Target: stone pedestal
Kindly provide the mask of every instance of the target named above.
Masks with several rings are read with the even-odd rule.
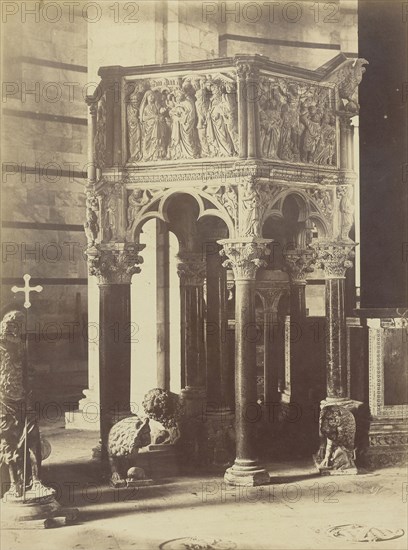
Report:
[[[382,314],[381,318],[367,318],[369,337],[369,403],[372,419],[368,435],[369,447],[365,458],[367,466],[376,468],[384,466],[399,465],[406,465],[408,461],[408,428],[406,420],[408,416],[407,376],[408,362],[408,322],[395,310],[390,312],[377,310],[377,315]]]
[[[235,287],[235,405],[236,458],[232,467],[227,469],[224,478],[226,482],[232,485],[260,485],[269,483],[269,474],[260,464],[256,456],[254,416],[258,412],[257,403],[256,372],[256,334],[255,311],[255,279],[257,268],[265,264],[261,259],[268,251],[267,244],[272,241],[248,237],[247,239],[219,241],[223,248],[223,252],[227,259],[224,263],[224,267],[230,267],[234,270]]]

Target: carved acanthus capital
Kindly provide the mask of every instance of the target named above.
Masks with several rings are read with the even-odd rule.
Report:
[[[219,253],[227,258],[223,263],[224,267],[233,269],[235,280],[255,280],[257,269],[267,265],[263,257],[270,254],[270,250],[267,245],[273,241],[265,239],[243,240],[236,241],[236,240],[225,239],[217,242],[224,247]]]
[[[99,246],[90,247],[86,252],[88,258],[89,274],[98,277],[98,284],[113,284],[130,283],[133,275],[141,271],[139,265],[143,263],[143,259],[138,253],[144,249],[145,245],[138,244],[116,243],[115,248],[102,248]]]
[[[182,284],[186,286],[203,286],[206,275],[206,262],[201,253],[185,252],[180,252],[178,255],[177,271]]]
[[[314,264],[316,261],[316,252],[312,249],[295,249],[291,250],[288,250],[284,253],[286,266],[286,270],[289,274],[290,278],[292,284],[306,284],[306,279],[309,273],[313,272],[314,268]]]
[[[324,270],[326,278],[344,278],[347,269],[353,266],[352,258],[354,257],[354,249],[356,245],[354,242],[336,241],[327,241],[321,240],[311,244],[316,253],[316,263],[317,267],[322,267]]]
[[[261,288],[257,286],[256,291],[260,296],[263,302],[264,312],[277,312],[278,305],[279,301],[283,294],[288,293],[288,287],[287,283],[281,284],[277,284],[274,281],[274,286],[271,288]]]

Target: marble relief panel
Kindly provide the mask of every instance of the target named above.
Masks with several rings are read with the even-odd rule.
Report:
[[[192,159],[210,157],[235,157],[238,153],[238,107],[235,77],[229,73],[208,75],[197,75],[154,78],[149,78],[127,82],[126,106],[128,161],[132,163],[166,160]]]
[[[300,162],[332,166],[336,165],[336,134],[335,97],[333,88],[312,83],[271,76],[260,78],[259,101],[260,134],[260,151],[263,158],[275,159],[291,162]]]

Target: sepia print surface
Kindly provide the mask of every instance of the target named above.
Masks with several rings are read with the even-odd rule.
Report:
[[[1,1],[2,53],[2,272],[0,330],[0,400],[1,546],[7,550],[34,548],[84,549],[245,550],[407,547],[408,367],[407,63],[408,3],[397,0],[362,0],[250,2],[171,0],[47,2]]]

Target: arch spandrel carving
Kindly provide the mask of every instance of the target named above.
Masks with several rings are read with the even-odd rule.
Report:
[[[151,218],[156,218],[168,223],[167,209],[171,199],[178,195],[185,194],[192,196],[196,201],[199,209],[198,220],[204,217],[213,216],[220,218],[226,224],[230,238],[236,235],[236,214],[238,202],[236,191],[232,185],[224,186],[204,186],[200,189],[188,187],[166,188],[137,188],[128,193],[127,224],[127,231],[126,236],[128,241],[136,240],[144,223]]]
[[[199,217],[215,216],[223,220],[228,228],[229,238],[260,238],[267,217],[281,217],[285,197],[291,194],[298,197],[303,209],[301,219],[303,223],[315,222],[324,237],[344,236],[349,232],[351,203],[347,196],[338,197],[335,188],[354,184],[355,175],[349,165],[345,166],[340,145],[346,134],[341,122],[345,116],[352,117],[358,112],[357,90],[364,71],[365,60],[351,60],[341,54],[315,71],[279,64],[259,55],[237,55],[233,58],[137,67],[104,67],[100,70],[101,82],[91,101],[96,109],[96,128],[92,148],[96,162],[99,199],[98,229],[95,221],[96,209],[87,207],[87,234],[89,242],[136,242],[143,223],[151,217],[167,221],[166,212],[169,199],[176,194],[186,193],[194,197],[199,209]],[[118,182],[123,186],[121,198],[112,191]],[[113,176],[114,163],[121,164],[119,175]],[[253,93],[259,101],[254,104]]]

